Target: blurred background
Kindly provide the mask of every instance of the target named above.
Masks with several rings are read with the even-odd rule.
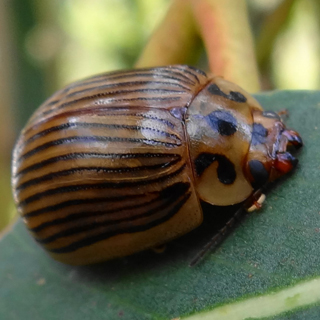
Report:
[[[64,85],[78,79],[106,71],[133,67],[136,61],[152,32],[163,18],[171,2],[170,0],[55,0],[0,0],[0,173],[0,231],[12,220],[16,212],[12,200],[10,185],[10,164],[12,148],[19,132],[33,111],[53,92]],[[320,85],[320,36],[320,0],[247,0],[251,26],[255,41],[257,61],[263,90],[284,89],[319,89]],[[206,66],[206,57],[204,49],[197,64]]]

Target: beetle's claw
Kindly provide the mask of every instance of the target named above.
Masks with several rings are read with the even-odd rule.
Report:
[[[287,137],[288,141],[288,144],[293,146],[297,149],[298,149],[303,146],[303,142],[300,136],[297,132],[292,130],[287,130],[286,128],[282,134]]]

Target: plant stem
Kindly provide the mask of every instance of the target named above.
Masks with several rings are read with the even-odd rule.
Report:
[[[245,0],[190,0],[197,23],[207,51],[210,69],[214,74],[223,76],[228,80],[238,84],[248,91],[253,92],[260,90],[259,77],[252,35],[248,20],[248,14]]]

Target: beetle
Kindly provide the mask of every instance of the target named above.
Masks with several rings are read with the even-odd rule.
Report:
[[[202,223],[201,201],[220,206],[227,206],[243,202],[268,182],[276,179],[292,170],[298,162],[287,150],[288,145],[298,148],[303,144],[298,132],[287,129],[277,113],[265,111],[255,99],[240,87],[217,76],[207,76],[205,72],[186,65],[171,66],[104,73],[72,84],[57,92],[41,105],[27,123],[18,140],[13,153],[12,180],[14,198],[19,212],[32,235],[48,252],[54,259],[65,263],[78,265],[95,263],[127,255],[163,244],[194,229]]]

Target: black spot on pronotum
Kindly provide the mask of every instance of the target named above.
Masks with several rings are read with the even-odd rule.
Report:
[[[208,116],[207,114],[206,119],[211,128],[216,131],[221,135],[226,136],[230,136],[234,134],[237,130],[237,121],[233,115],[230,112],[219,110],[211,112]]]
[[[228,99],[236,102],[243,103],[247,101],[247,98],[242,94],[240,92],[232,91],[231,90],[229,94],[224,93],[216,84],[211,84],[208,88],[208,90],[211,94],[216,95],[218,95]]]
[[[224,156],[220,156],[218,160],[219,164],[217,170],[219,181],[224,184],[231,184],[235,181],[236,177],[236,173],[235,171],[234,164]]]
[[[266,117],[267,118],[275,119],[280,121],[281,120],[280,116],[276,113],[272,111],[264,111],[263,113],[262,111],[262,116]]]
[[[194,165],[195,163],[195,169],[198,176],[201,176],[202,174],[211,164],[213,162],[216,160],[216,155],[208,153],[201,153],[195,160]]]
[[[252,183],[253,188],[256,189],[257,189],[263,186],[268,181],[269,175],[268,171],[267,171],[262,162],[261,162],[257,160],[252,160],[249,162],[249,166],[250,172],[254,180]]]
[[[253,124],[252,137],[251,144],[254,145],[262,144],[266,142],[266,138],[268,135],[268,131],[263,125],[256,123]]]
[[[234,164],[224,156],[219,154],[203,153],[202,153],[196,158],[195,163],[195,167],[197,175],[199,176],[215,161],[219,162],[218,163],[217,173],[219,181],[224,184],[231,184],[235,181],[236,177],[236,173],[235,171]]]

